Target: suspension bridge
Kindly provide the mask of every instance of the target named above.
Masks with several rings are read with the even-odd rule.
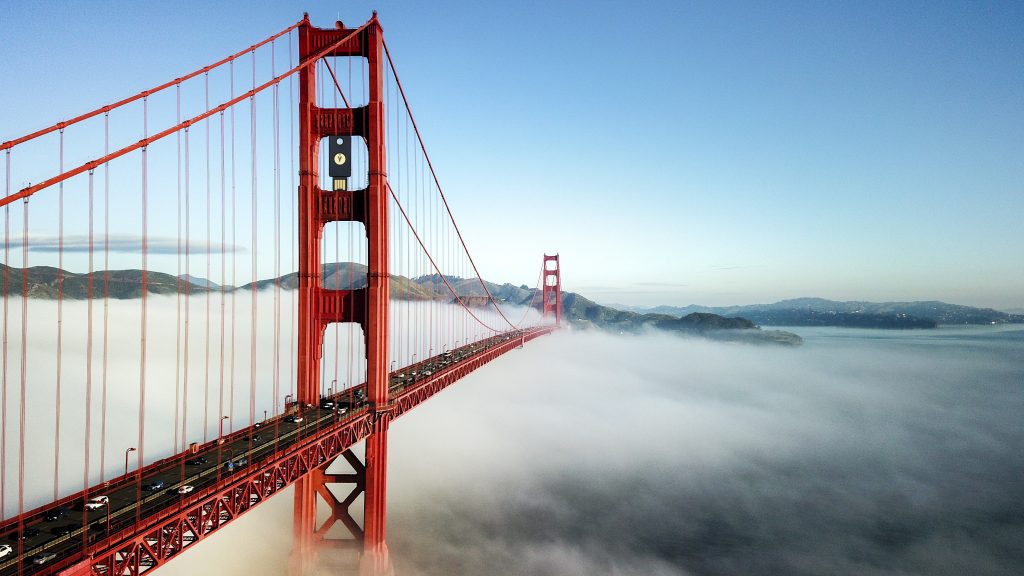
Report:
[[[324,547],[356,549],[364,574],[390,571],[385,525],[389,424],[481,366],[557,328],[561,317],[559,256],[544,256],[535,287],[490,284],[481,277],[443,191],[375,15],[358,28],[312,26],[308,17],[234,54],[150,89],[3,143],[4,179],[2,401],[0,496],[0,574],[138,575],[158,568],[287,487],[294,489],[292,574],[307,573]],[[318,522],[317,504],[330,510],[327,522]],[[364,442],[363,459],[351,449]]]

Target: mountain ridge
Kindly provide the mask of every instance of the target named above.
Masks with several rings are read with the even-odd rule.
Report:
[[[729,318],[709,313],[693,313],[678,317],[667,314],[644,314],[619,310],[598,304],[572,292],[562,292],[563,320],[574,329],[597,329],[621,333],[638,333],[651,329],[694,335],[711,339],[796,346],[803,342],[798,335],[787,332],[762,330],[751,320],[740,318]],[[455,302],[448,285],[467,306],[486,306],[488,291],[500,303],[539,308],[541,291],[524,285],[497,284],[472,278],[432,275],[410,278],[393,274],[390,278],[391,297],[400,300],[426,300]],[[104,297],[104,281],[109,278],[109,296],[116,299],[128,299],[141,297],[141,270],[95,271],[91,275],[62,271],[52,267],[38,266],[25,270],[30,298],[57,299],[59,278],[63,278],[61,297],[67,300],[80,300],[89,297],[88,282],[92,276],[92,296],[97,299]],[[220,287],[206,279],[149,271],[147,275],[148,293],[159,294],[187,293],[192,294],[239,291],[264,290],[279,287],[285,291],[298,288],[298,274],[291,273],[275,278],[261,280],[233,288],[229,286]],[[366,287],[366,265],[348,262],[323,264],[323,285],[329,289],[345,290]],[[0,274],[6,273],[9,279],[8,293],[18,295],[22,294],[22,270],[0,264]]]
[[[834,325],[843,326],[856,326],[860,324],[892,324],[888,325],[873,325],[869,327],[889,327],[926,328],[938,325],[968,325],[1024,323],[1024,314],[1013,314],[992,309],[953,304],[935,300],[925,301],[881,302],[859,301],[839,301],[810,297],[780,300],[776,303],[717,307],[695,305],[679,306],[662,306],[634,309],[645,313],[686,314],[694,312],[705,312],[727,316],[742,316],[763,325],[814,326]]]

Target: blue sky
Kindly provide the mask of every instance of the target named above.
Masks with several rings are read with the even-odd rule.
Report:
[[[686,3],[665,1],[631,3],[579,2],[389,2],[376,6],[429,150],[469,244],[489,280],[531,283],[543,251],[562,253],[565,287],[602,302],[637,304],[741,304],[804,296],[877,300],[933,299],[1005,308],[1024,307],[1024,33],[1024,6],[1019,3],[884,2]],[[200,3],[9,2],[0,7],[3,42],[0,141],[10,138],[193,70],[283,28],[308,11],[315,25],[328,26],[338,17],[353,26],[364,22],[374,6],[364,2],[273,2]]]

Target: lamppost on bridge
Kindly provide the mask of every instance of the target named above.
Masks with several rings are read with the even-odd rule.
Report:
[[[290,394],[289,394],[285,396],[284,403],[284,411],[287,412],[288,408],[289,400],[294,395]]]
[[[125,470],[124,474],[126,477],[128,473],[129,463],[129,454],[137,450],[137,447],[128,447],[125,452]]]
[[[223,425],[224,421],[229,419],[229,416],[223,415],[219,422],[219,429],[218,444],[223,443]]]

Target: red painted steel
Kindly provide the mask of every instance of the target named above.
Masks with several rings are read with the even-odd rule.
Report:
[[[560,289],[561,291],[559,255],[548,256],[544,254],[544,262],[542,284],[543,288],[542,311],[543,317],[553,316],[556,325],[560,325],[562,311]],[[548,263],[553,261],[554,267],[549,270]]]
[[[366,448],[363,542],[366,561],[383,571],[388,565],[385,529],[387,436],[390,414],[388,399],[388,310],[389,304],[388,189],[386,167],[382,30],[375,14],[357,35],[340,26],[334,30],[313,28],[306,17],[299,26],[299,55],[301,63],[338,53],[367,59],[369,103],[363,108],[328,109],[316,105],[316,66],[304,66],[299,73],[299,280],[297,401],[305,405],[319,402],[321,356],[325,329],[330,322],[359,322],[364,334],[367,363],[367,395],[373,422]],[[364,224],[368,243],[367,286],[361,290],[335,291],[324,289],[320,251],[324,224],[334,221],[359,221]],[[318,170],[321,139],[330,135],[363,136],[368,150],[368,186],[365,190],[327,191],[320,188]],[[296,491],[295,517],[296,533],[304,549],[309,548],[305,534],[311,529],[311,508],[315,511],[316,479],[302,483],[302,489]],[[317,50],[326,45],[338,47],[329,55]]]

